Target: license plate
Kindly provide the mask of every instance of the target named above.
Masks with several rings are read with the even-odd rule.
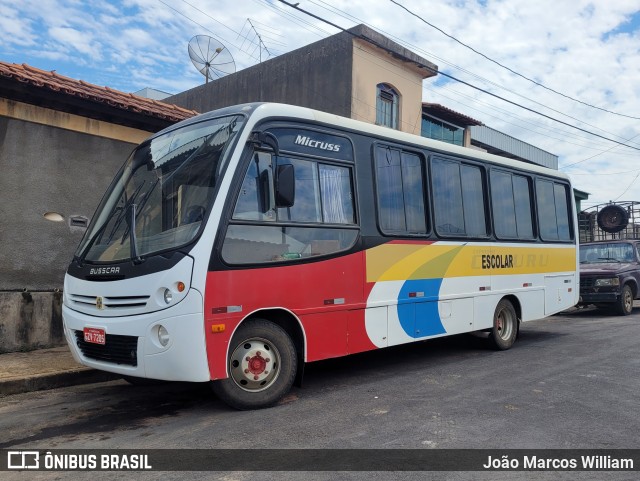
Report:
[[[94,328],[90,328],[86,327],[84,329],[84,342],[105,345],[106,341],[105,329]]]

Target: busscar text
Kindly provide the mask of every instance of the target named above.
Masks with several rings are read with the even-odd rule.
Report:
[[[118,274],[120,271],[120,267],[101,267],[99,268],[91,268],[89,274],[93,275]]]

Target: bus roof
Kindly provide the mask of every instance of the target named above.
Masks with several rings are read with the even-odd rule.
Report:
[[[321,124],[370,135],[390,141],[409,144],[422,147],[445,154],[452,154],[485,161],[500,165],[569,180],[567,175],[556,170],[534,164],[451,144],[409,133],[308,108],[280,103],[265,103],[257,102],[230,106],[205,113],[180,122],[155,134],[152,138],[183,126],[208,119],[225,115],[244,114],[251,117],[253,123],[270,118],[293,118],[317,122]]]

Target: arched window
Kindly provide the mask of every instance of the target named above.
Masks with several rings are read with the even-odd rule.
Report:
[[[376,124],[398,129],[399,105],[399,94],[394,88],[387,84],[382,83],[377,85],[376,114]]]

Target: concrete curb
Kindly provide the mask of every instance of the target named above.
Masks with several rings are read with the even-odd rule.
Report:
[[[45,390],[63,387],[109,381],[122,378],[119,375],[112,373],[86,368],[80,368],[75,370],[35,375],[19,379],[10,379],[0,381],[0,396],[4,396],[28,392]]]

